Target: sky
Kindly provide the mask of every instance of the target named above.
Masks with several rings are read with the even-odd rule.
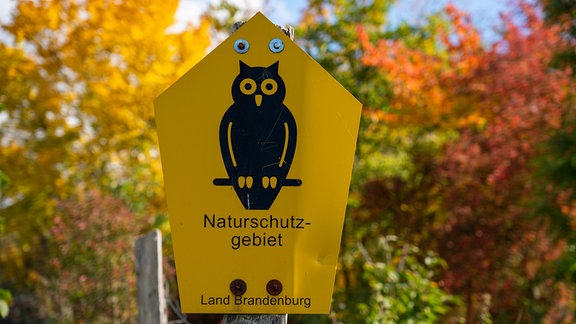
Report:
[[[480,29],[485,39],[488,40],[495,37],[495,28],[499,23],[499,14],[506,11],[509,0],[397,0],[397,4],[391,9],[390,16],[392,22],[397,22],[405,20],[415,23],[422,21],[427,14],[438,11],[445,7],[448,3],[453,3],[459,8],[471,14],[473,24]],[[284,25],[297,25],[302,11],[306,8],[307,0],[230,0],[231,2],[257,11],[262,11],[273,23]],[[176,15],[177,19],[182,22],[189,21],[197,23],[199,19],[199,14],[205,10],[210,2],[217,2],[217,0],[181,0],[180,7]]]
[[[480,29],[485,40],[489,40],[495,36],[494,28],[499,22],[499,13],[505,11],[508,0],[398,0],[390,14],[391,22],[397,22],[403,20],[414,22],[422,21],[426,14],[440,10],[448,3],[452,2],[458,7],[471,14],[474,25]],[[251,12],[262,11],[273,23],[284,25],[296,25],[302,12],[306,6],[308,0],[229,0],[233,3],[243,7],[249,8]],[[219,0],[181,0],[179,8],[176,14],[177,24],[176,28],[184,26],[188,22],[197,24],[200,16],[208,7],[210,3],[215,3]],[[9,21],[10,13],[18,0],[0,0],[0,23]]]

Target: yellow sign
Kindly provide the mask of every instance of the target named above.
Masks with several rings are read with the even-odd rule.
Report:
[[[182,310],[187,313],[329,313],[361,109],[361,104],[278,28],[259,12],[155,100],[156,115]]]

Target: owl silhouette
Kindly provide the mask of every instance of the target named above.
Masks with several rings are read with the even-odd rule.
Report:
[[[286,93],[286,89],[283,79],[278,73],[279,61],[267,67],[252,67],[239,60],[240,71],[232,83],[232,96],[234,103],[227,109],[221,121],[219,131],[220,148],[224,164],[229,178],[217,178],[212,181],[216,186],[232,186],[246,210],[266,210],[270,208],[283,186],[298,186],[302,183],[300,179],[287,179],[296,149],[297,129],[295,120],[291,112],[283,103]]]

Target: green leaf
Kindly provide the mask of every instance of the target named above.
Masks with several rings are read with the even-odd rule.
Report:
[[[10,291],[9,291],[5,289],[0,289],[0,318],[6,318],[9,312],[9,303],[11,302],[12,298]]]
[[[6,318],[8,314],[9,310],[9,307],[7,302],[3,300],[0,300],[0,317],[2,318]]]
[[[0,190],[3,190],[9,183],[9,181],[5,174],[0,169]]]

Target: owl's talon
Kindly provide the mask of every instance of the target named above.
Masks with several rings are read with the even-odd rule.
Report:
[[[246,181],[245,177],[244,176],[240,176],[239,178],[238,176],[238,184],[240,188],[244,188]]]
[[[265,175],[262,179],[262,185],[264,189],[268,188],[270,182],[270,178],[266,176]]]
[[[252,188],[253,182],[253,177],[249,176],[247,177],[246,178],[246,185],[248,188]]]
[[[277,184],[277,177],[270,177],[270,184],[271,188],[274,188],[272,189],[276,188]]]

